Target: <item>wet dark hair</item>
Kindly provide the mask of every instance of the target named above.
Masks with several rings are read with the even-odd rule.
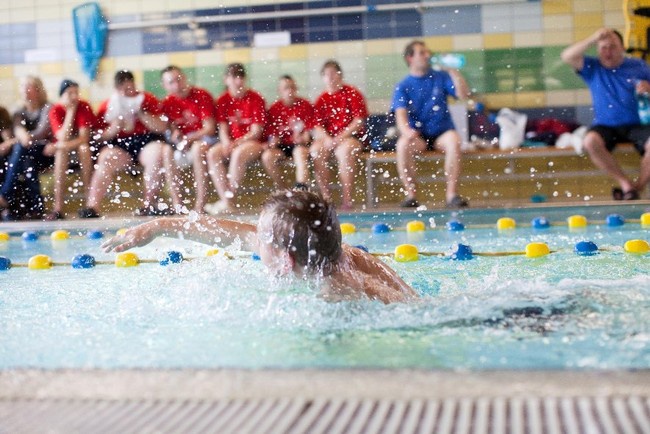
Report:
[[[117,71],[114,77],[114,81],[115,87],[119,87],[119,86],[128,81],[135,81],[133,73],[127,70],[120,70],[118,71]]]
[[[327,68],[333,68],[340,74],[342,74],[342,69],[340,65],[336,60],[330,59],[323,64],[323,65],[321,69],[321,76]]]
[[[227,66],[225,72],[225,76],[239,77],[244,78],[246,77],[246,71],[244,65],[240,63],[232,63],[228,65]]]
[[[409,57],[413,56],[415,51],[415,47],[419,45],[426,47],[426,44],[421,40],[414,40],[408,44],[405,48],[403,54],[404,59],[407,63],[408,65],[407,57]]]
[[[309,272],[327,275],[332,272],[332,268],[342,255],[340,224],[334,206],[312,192],[291,190],[278,192],[269,197],[263,205],[263,212],[271,215],[272,241],[275,246],[286,249],[290,254],[297,265],[303,267]]]

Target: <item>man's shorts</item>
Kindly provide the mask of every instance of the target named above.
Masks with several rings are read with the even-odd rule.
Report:
[[[106,143],[107,145],[117,147],[129,153],[134,162],[137,162],[140,153],[148,143],[155,141],[166,143],[164,135],[155,133],[145,133],[147,134],[136,135],[111,139]]]
[[[630,142],[633,143],[640,155],[644,155],[646,142],[650,136],[650,125],[628,125],[617,127],[612,127],[600,125],[594,125],[588,130],[594,132],[601,136],[605,143],[606,147],[610,152],[613,151],[617,144]]]
[[[449,131],[453,131],[453,129],[452,129],[441,132],[440,134],[439,134],[431,136],[427,136],[423,134],[422,135],[422,139],[426,142],[427,146],[426,150],[431,151],[436,150],[436,142],[440,136],[441,136]]]

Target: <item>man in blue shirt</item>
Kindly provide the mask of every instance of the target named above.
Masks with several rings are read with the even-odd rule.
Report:
[[[457,70],[432,70],[430,63],[431,53],[422,41],[417,40],[408,44],[404,52],[404,57],[409,69],[409,75],[398,84],[393,97],[391,109],[394,113],[400,135],[396,145],[398,171],[406,193],[406,199],[402,202],[401,207],[418,207],[415,157],[426,150],[440,149],[445,153],[446,197],[447,207],[456,208],[468,206],[468,201],[457,194],[457,186],[460,170],[460,150],[461,138],[455,130],[447,104],[447,97],[466,99],[469,95],[469,89],[462,75]]]
[[[623,39],[620,32],[603,27],[587,38],[568,47],[561,54],[562,60],[573,68],[589,87],[592,97],[594,113],[594,122],[584,139],[584,146],[594,164],[619,183],[620,187],[613,190],[614,200],[634,200],[639,198],[639,192],[644,189],[650,178],[650,152],[646,152],[650,145],[650,125],[642,125],[638,113],[637,96],[650,93],[650,67],[640,59],[626,57]],[[633,182],[624,172],[611,153],[617,144],[631,141],[642,156],[640,172],[637,181]],[[596,46],[598,57],[586,56],[585,52],[592,46]]]

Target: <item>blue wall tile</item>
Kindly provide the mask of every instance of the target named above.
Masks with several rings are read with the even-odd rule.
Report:
[[[427,36],[440,35],[469,34],[467,33],[481,33],[481,8],[477,6],[465,6],[463,7],[442,7],[428,10],[424,12],[423,17],[423,27],[422,25],[423,34]]]
[[[307,42],[315,43],[318,42],[329,42],[334,41],[334,32],[331,30],[325,30],[321,31],[309,31],[307,35]]]

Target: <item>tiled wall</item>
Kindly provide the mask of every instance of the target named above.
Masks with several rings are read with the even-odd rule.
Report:
[[[563,47],[605,25],[624,30],[623,2],[612,0],[558,0],[498,2],[477,0],[475,5],[444,6],[425,9],[420,13],[415,9],[380,11],[384,4],[411,3],[405,1],[363,0],[287,1],[281,3],[264,0],[235,1],[219,0],[223,7],[217,9],[213,0],[106,0],[98,2],[111,23],[177,18],[276,12],[280,14],[269,19],[206,24],[192,30],[187,26],[166,26],[110,31],[106,57],[102,60],[97,80],[92,83],[82,74],[78,65],[71,19],[72,9],[84,2],[68,0],[5,0],[0,8],[0,104],[11,107],[17,99],[18,77],[30,73],[42,76],[53,100],[62,76],[80,80],[84,96],[96,104],[110,94],[112,74],[120,67],[133,70],[142,86],[160,95],[159,70],[171,63],[186,69],[192,81],[216,93],[222,89],[221,78],[224,65],[235,60],[245,63],[250,70],[250,83],[270,100],[275,99],[275,80],[282,73],[294,74],[304,94],[313,97],[322,89],[318,70],[326,58],[336,58],[342,63],[347,80],[361,88],[367,95],[372,112],[386,111],[394,83],[407,73],[400,52],[413,37],[424,38],[433,51],[463,53],[468,63],[463,70],[473,90],[492,107],[532,107],[589,105],[590,98],[582,83],[558,58]],[[292,45],[276,48],[250,48],[253,34],[268,31],[288,30],[291,34]],[[353,13],[333,14],[331,8],[362,7]],[[297,10],[315,14],[308,17],[287,16]]]

